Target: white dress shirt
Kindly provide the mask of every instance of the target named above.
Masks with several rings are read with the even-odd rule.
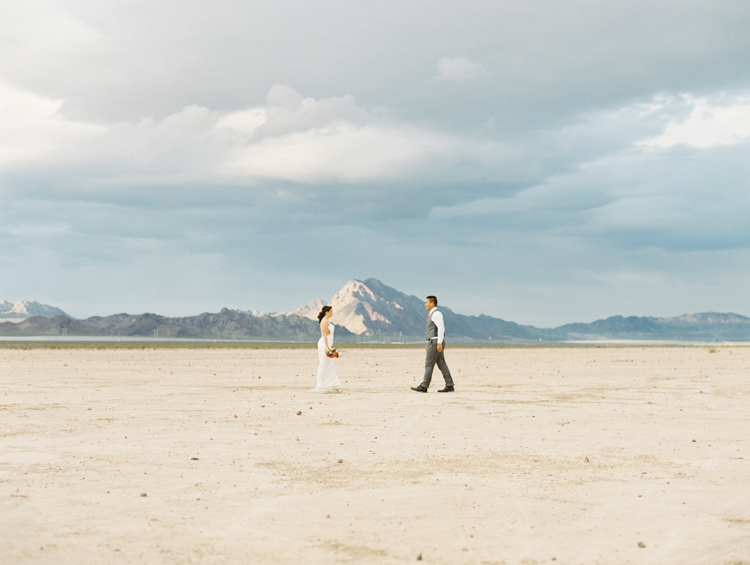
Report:
[[[437,338],[430,338],[433,339],[437,339],[437,343],[440,344],[444,342],[445,329],[443,316],[441,312],[437,311],[437,307],[430,310],[431,319],[435,324],[437,326],[438,334]]]

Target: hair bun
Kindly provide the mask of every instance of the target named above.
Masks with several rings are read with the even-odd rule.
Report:
[[[318,313],[318,318],[319,324],[325,316],[328,311],[332,310],[332,307],[328,305],[324,306],[323,306],[319,314]]]

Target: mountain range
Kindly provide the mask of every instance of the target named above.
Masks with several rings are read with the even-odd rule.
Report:
[[[317,315],[323,305],[329,304],[333,307],[337,338],[342,341],[417,341],[423,339],[426,314],[423,298],[407,295],[372,278],[363,281],[351,280],[328,301],[318,299],[293,311],[277,313],[223,308],[220,312],[187,317],[167,317],[154,314],[97,316],[82,320],[73,319],[58,308],[25,301],[14,303],[0,302],[0,306],[13,315],[0,314],[0,318],[27,317],[22,321],[0,323],[0,335],[47,335],[227,339],[255,339],[315,341],[319,338]],[[731,313],[699,313],[670,318],[616,316],[590,323],[573,323],[550,329],[518,324],[489,316],[469,316],[458,314],[441,304],[447,328],[446,334],[449,341],[510,343],[589,342],[601,340],[688,341],[708,341],[729,342],[750,341],[750,318]]]

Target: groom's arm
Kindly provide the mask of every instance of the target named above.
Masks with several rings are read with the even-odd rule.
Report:
[[[445,329],[443,316],[441,312],[439,310],[433,314],[432,319],[437,327],[438,334],[437,337],[437,348],[438,352],[442,352],[445,333]]]

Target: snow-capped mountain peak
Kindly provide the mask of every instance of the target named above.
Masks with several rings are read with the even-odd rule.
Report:
[[[69,317],[65,312],[58,308],[33,301],[21,300],[14,303],[5,301],[0,302],[0,317],[7,318],[16,318],[23,319],[36,316],[52,317],[58,315]]]
[[[381,332],[392,333],[404,330],[410,331],[419,325],[421,301],[415,297],[406,295],[384,285],[375,279],[360,281],[353,279],[334,295],[330,303],[334,310],[333,321],[357,335],[370,335]]]
[[[309,319],[318,322],[317,317],[320,311],[327,303],[321,299],[317,299],[299,308],[292,313]]]

